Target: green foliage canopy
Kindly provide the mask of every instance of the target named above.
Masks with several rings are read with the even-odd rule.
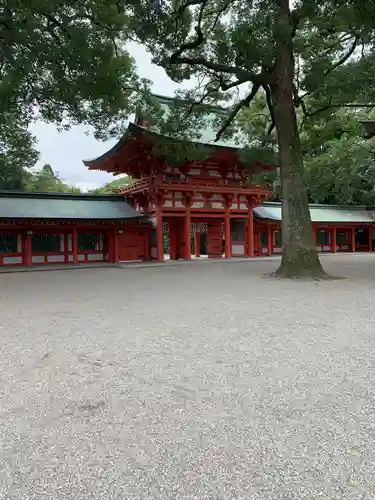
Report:
[[[274,0],[157,0],[151,4],[147,0],[127,1],[128,25],[135,35],[153,54],[155,62],[165,68],[171,78],[178,82],[196,77],[198,84],[196,89],[185,93],[186,98],[199,104],[229,102],[232,106],[231,120],[235,118],[240,110],[249,104],[258,91],[266,91],[269,98],[273,81],[276,58],[276,42],[292,35],[295,66],[295,106],[308,116],[326,107],[340,107],[356,102],[367,105],[375,100],[375,88],[372,83],[375,66],[375,53],[373,49],[375,37],[375,11],[370,4],[359,0],[327,0],[320,2],[309,0],[298,0],[289,14],[288,26],[279,25],[281,2]],[[222,123],[218,123],[218,132],[222,133]],[[267,103],[272,106],[272,99],[267,99]]]
[[[7,179],[13,170],[13,179],[18,179],[18,171],[24,167],[32,167],[37,159],[34,140],[28,129],[29,124],[36,119],[54,123],[64,130],[73,124],[85,124],[93,128],[97,137],[117,136],[129,115],[146,96],[149,82],[138,78],[134,62],[125,49],[126,30],[126,14],[120,2],[108,0],[36,0],[32,2],[24,0],[13,1],[5,0],[0,6],[0,177]]]
[[[127,176],[122,176],[118,178],[105,184],[102,187],[89,191],[93,194],[114,194],[116,190],[133,182],[135,180]]]

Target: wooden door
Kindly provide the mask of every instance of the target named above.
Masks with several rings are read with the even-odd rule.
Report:
[[[207,252],[209,258],[222,258],[222,232],[221,223],[214,222],[208,223],[207,232]]]
[[[146,254],[145,256],[146,251],[147,237],[146,231],[142,229],[135,229],[131,230],[125,229],[124,233],[119,235],[119,261],[145,260]]]
[[[176,223],[176,221],[170,222],[169,223],[169,239],[170,247],[169,251],[171,260],[175,260],[178,256],[179,250],[178,246],[179,242],[178,227]]]

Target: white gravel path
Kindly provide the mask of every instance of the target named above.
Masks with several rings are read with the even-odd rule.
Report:
[[[263,278],[262,273],[275,269],[275,261],[205,264],[141,269],[102,269],[11,274],[1,275],[0,318],[0,499],[13,500],[230,500],[375,499],[375,254],[324,257],[325,267],[334,274],[349,275],[349,280],[314,283],[276,281]]]

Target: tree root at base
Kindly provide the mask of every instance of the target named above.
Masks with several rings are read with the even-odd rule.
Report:
[[[302,270],[284,269],[280,268],[273,272],[266,275],[268,277],[276,279],[302,280],[311,281],[328,281],[346,279],[345,277],[334,276],[327,273],[323,270],[308,270],[304,269]]]

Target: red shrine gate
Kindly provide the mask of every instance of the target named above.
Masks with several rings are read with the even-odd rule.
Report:
[[[105,170],[114,174],[126,174],[139,180],[118,190],[118,194],[123,194],[132,200],[134,208],[150,217],[154,222],[155,233],[151,241],[151,258],[161,261],[164,257],[164,232],[169,233],[171,258],[191,259],[192,232],[196,241],[195,249],[198,254],[200,234],[206,234],[208,256],[214,258],[222,257],[222,243],[224,238],[224,253],[226,258],[243,255],[255,256],[253,216],[253,208],[261,203],[272,194],[267,187],[257,184],[250,185],[247,178],[249,167],[240,163],[237,149],[210,145],[210,156],[204,161],[187,162],[180,167],[168,165],[163,157],[156,157],[153,148],[158,141],[167,139],[131,123],[124,138],[107,153],[96,159],[84,163],[91,169]],[[257,162],[252,168],[256,171],[277,167]]]

